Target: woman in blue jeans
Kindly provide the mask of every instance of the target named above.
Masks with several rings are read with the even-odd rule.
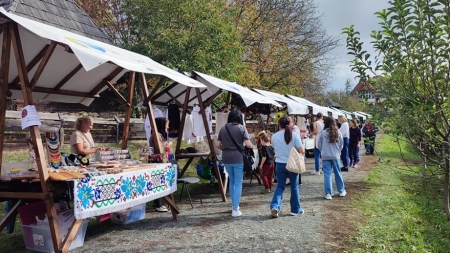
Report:
[[[331,200],[333,195],[332,174],[334,171],[336,185],[340,196],[344,197],[346,194],[344,183],[341,171],[339,164],[341,151],[344,146],[344,141],[340,132],[337,127],[336,122],[333,117],[326,117],[324,121],[324,130],[322,130],[318,143],[318,147],[321,151],[324,177],[324,185],[325,199]]]
[[[232,206],[232,216],[237,217],[242,215],[242,213],[239,209],[240,200],[242,192],[243,172],[243,159],[242,150],[244,150],[244,145],[248,148],[252,148],[252,144],[249,139],[248,133],[246,129],[242,124],[243,123],[242,114],[239,109],[232,109],[228,116],[227,123],[219,132],[216,145],[218,148],[222,150],[222,160],[229,177],[229,188]],[[238,145],[237,147],[234,143]]]
[[[287,170],[286,166],[291,148],[293,145],[300,154],[304,154],[305,151],[299,135],[291,131],[289,127],[290,120],[285,116],[278,120],[279,127],[279,131],[272,135],[272,145],[275,151],[275,158],[277,182],[277,186],[275,190],[273,198],[270,205],[271,215],[274,218],[278,218],[282,205],[282,199],[284,190],[286,186],[286,179],[289,178],[291,191],[290,204],[291,210],[290,215],[296,215],[304,213],[304,211],[301,207],[300,203],[299,184],[299,174],[293,173]]]

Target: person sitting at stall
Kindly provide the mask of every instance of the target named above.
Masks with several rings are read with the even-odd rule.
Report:
[[[72,154],[68,157],[72,162],[76,164],[78,160],[78,162],[84,165],[89,163],[88,159],[96,152],[98,148],[95,148],[95,144],[91,134],[91,131],[94,124],[94,120],[88,116],[83,116],[78,118],[75,122],[75,130],[70,137],[70,151]]]
[[[161,153],[161,155],[163,161],[166,159],[163,159],[166,148],[171,148],[172,142],[167,140],[167,132],[169,125],[169,120],[163,117],[156,117],[155,120],[157,131],[158,131],[157,136],[159,140],[160,146],[159,148]],[[153,201],[153,205],[156,211],[159,212],[166,212],[169,210],[162,204],[162,200],[163,199],[159,198]],[[150,146],[156,145],[154,144],[151,138],[148,141]],[[144,131],[151,131],[150,129],[146,127]],[[147,136],[151,136],[151,133],[147,133]]]

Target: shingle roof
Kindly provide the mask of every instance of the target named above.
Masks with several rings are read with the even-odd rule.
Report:
[[[31,19],[62,29],[88,37],[100,41],[110,44],[112,44],[111,40],[108,37],[97,25],[74,0],[0,0],[0,5],[6,10],[17,15]]]

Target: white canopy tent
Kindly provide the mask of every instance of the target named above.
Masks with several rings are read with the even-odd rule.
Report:
[[[264,96],[260,94],[238,84],[221,79],[205,74],[195,71],[193,72],[197,75],[197,80],[208,87],[208,89],[217,89],[217,88],[231,92],[235,93],[241,96],[246,106],[249,106],[255,103],[266,104],[271,104],[282,108],[282,105],[270,98]]]
[[[299,103],[312,107],[313,111],[314,116],[315,115],[320,112],[321,113],[325,116],[328,115],[328,108],[315,104],[307,100],[306,99],[291,95],[284,95],[287,97]]]
[[[127,70],[166,77],[186,86],[202,88],[204,85],[180,73],[162,65],[145,56],[51,26],[9,13],[0,7],[0,13],[8,18],[0,18],[0,24],[5,24],[10,19],[17,23],[25,60],[33,89],[33,99],[69,103],[81,103],[88,106],[100,92],[108,87],[104,80],[114,84]],[[12,98],[22,98],[18,78],[19,74],[15,62],[11,62],[9,72],[9,81]],[[0,39],[4,36],[5,32],[1,32]],[[15,54],[11,51],[12,60]]]
[[[253,88],[252,90],[259,93],[264,96],[272,99],[279,102],[284,103],[287,105],[288,113],[291,114],[304,115],[309,113],[308,106],[305,105],[292,100],[280,94],[274,92],[257,89]]]

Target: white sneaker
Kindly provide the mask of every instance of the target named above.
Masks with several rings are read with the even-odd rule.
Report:
[[[346,195],[346,191],[343,192],[338,195],[341,197],[345,197]]]
[[[232,217],[237,217],[242,215],[242,212],[238,210],[232,210]]]
[[[333,199],[332,198],[331,194],[326,194],[325,197],[325,199],[329,200]]]
[[[274,208],[275,209],[271,209],[271,214],[272,218],[278,218],[279,216],[279,211],[278,210]]]
[[[315,170],[310,173],[313,175],[320,175],[321,174],[320,171],[315,171]]]
[[[168,210],[164,205],[160,207],[155,207],[155,210],[158,212],[168,212]]]

